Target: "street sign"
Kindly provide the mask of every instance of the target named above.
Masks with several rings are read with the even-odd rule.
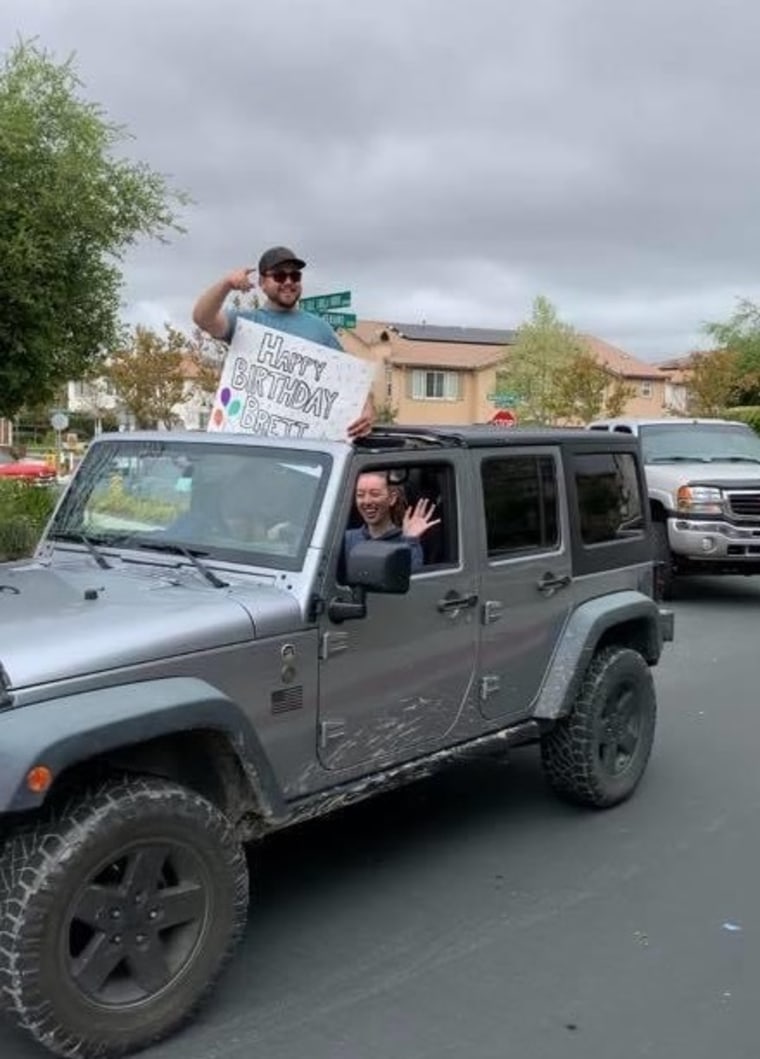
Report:
[[[516,425],[517,421],[517,417],[514,412],[508,409],[501,409],[493,415],[490,421],[492,424],[504,427],[511,427]]]
[[[300,301],[300,307],[305,311],[318,314],[322,314],[328,311],[342,308],[350,306],[351,302],[351,291],[343,291],[317,296],[302,298]]]
[[[64,412],[55,412],[50,419],[50,424],[55,431],[59,433],[67,429],[69,424],[69,418]]]
[[[350,329],[356,327],[357,319],[356,315],[351,313],[333,312],[326,312],[321,314],[323,319],[334,328],[339,328]]]
[[[513,408],[518,402],[518,394],[506,391],[498,391],[487,394],[487,400],[498,408]]]

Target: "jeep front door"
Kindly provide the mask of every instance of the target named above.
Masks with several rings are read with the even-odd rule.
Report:
[[[414,482],[427,483],[428,499],[435,500],[442,525],[436,538],[423,539],[427,565],[412,577],[408,595],[368,594],[366,617],[334,624],[325,612],[320,621],[320,692],[318,752],[323,765],[332,769],[379,767],[411,758],[440,744],[474,691],[477,668],[479,609],[477,569],[468,551],[475,543],[460,540],[460,509],[471,502],[469,477],[461,474],[460,454],[432,461],[421,454],[415,458],[415,474],[410,476],[412,503],[420,493]],[[326,579],[322,598],[347,597],[347,591],[333,572]],[[352,507],[348,497],[335,551],[339,551],[345,525]],[[404,472],[408,469],[397,456],[386,463]]]

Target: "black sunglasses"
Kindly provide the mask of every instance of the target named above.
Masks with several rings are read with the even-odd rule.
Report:
[[[300,283],[302,279],[302,270],[278,270],[266,273],[265,275],[272,278],[277,284],[284,284],[288,278],[295,283]]]

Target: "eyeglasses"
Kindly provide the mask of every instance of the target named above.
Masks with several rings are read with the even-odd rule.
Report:
[[[276,271],[266,273],[265,275],[271,278],[278,284],[283,284],[289,279],[294,283],[300,283],[302,279],[302,270],[278,270]]]

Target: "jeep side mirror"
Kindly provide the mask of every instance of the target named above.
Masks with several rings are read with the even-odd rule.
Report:
[[[365,591],[391,594],[405,594],[409,589],[411,573],[411,550],[408,545],[396,541],[369,540],[361,541],[353,547],[346,558],[346,583],[351,587],[362,587]]]
[[[352,590],[352,600],[333,599],[328,606],[328,614],[331,620],[337,622],[366,617],[366,593],[371,592],[390,594],[405,594],[409,590],[411,574],[411,550],[408,545],[393,541],[361,541],[352,548],[345,560],[345,582]]]

